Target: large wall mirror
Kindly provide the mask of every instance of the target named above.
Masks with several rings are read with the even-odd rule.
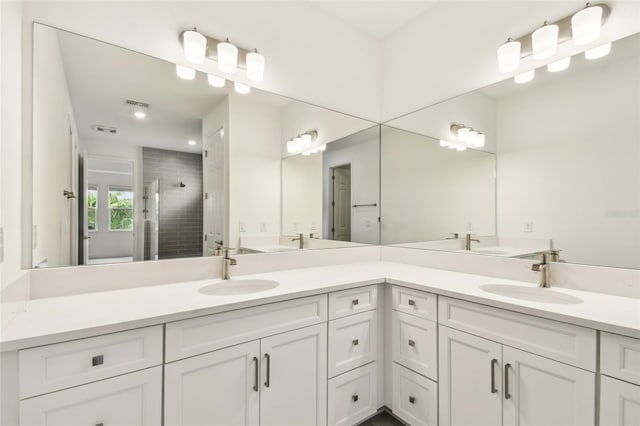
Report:
[[[382,243],[425,248],[521,257],[532,256],[544,249],[560,249],[560,260],[575,263],[639,269],[640,261],[640,34],[613,42],[609,56],[588,61],[583,54],[572,56],[569,69],[554,73],[537,68],[535,80],[520,85],[509,79],[390,121],[382,132]],[[455,124],[463,124],[485,133],[485,146],[458,151],[452,144],[458,143]],[[399,180],[396,172],[402,169],[407,178]],[[470,246],[466,247],[466,234],[472,234]],[[495,193],[492,181],[495,166]]]
[[[303,248],[337,247],[359,243],[378,243],[377,211],[368,211],[350,220],[350,235],[327,233],[327,208],[313,209],[308,203],[322,205],[324,198],[290,200],[284,181],[289,181],[287,141],[313,131],[313,146],[328,146],[322,154],[295,156],[307,160],[324,162],[338,147],[363,144],[357,135],[375,123],[255,89],[246,94],[236,93],[230,80],[223,88],[209,86],[206,74],[198,73],[193,81],[179,78],[172,63],[41,24],[34,24],[33,91],[33,220],[32,265],[36,267],[138,261],[214,255],[218,246],[228,246],[244,253],[299,249],[300,242],[294,239],[303,233]],[[379,206],[377,182],[367,201]],[[351,164],[355,183],[358,159]],[[379,143],[375,126],[375,154]],[[300,172],[307,172],[307,166],[300,163]],[[366,226],[376,234],[361,232]],[[327,189],[321,181],[320,191]]]

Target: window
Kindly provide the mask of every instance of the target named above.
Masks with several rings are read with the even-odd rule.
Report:
[[[111,230],[133,230],[133,192],[129,189],[113,188],[109,188],[109,213],[110,217],[109,228]]]
[[[98,190],[96,186],[89,186],[87,190],[87,198],[86,196],[87,204],[87,225],[89,231],[97,231],[97,208],[98,194]]]

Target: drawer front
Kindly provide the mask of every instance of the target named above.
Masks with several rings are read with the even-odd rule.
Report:
[[[334,320],[329,322],[329,348],[328,352],[329,364],[328,372],[330,378],[375,360],[377,347],[377,311],[370,311],[355,315]]]
[[[92,426],[96,425],[156,426],[161,424],[162,366],[152,368],[40,396],[20,401],[20,426]]]
[[[20,398],[22,399],[71,387],[162,364],[162,325],[132,330],[22,350],[19,353]]]
[[[394,311],[392,314],[392,338],[391,342],[393,354],[393,361],[434,380],[437,380],[437,324],[431,321]]]
[[[259,306],[169,323],[166,326],[166,362],[170,362],[204,353],[271,335],[327,321],[327,295],[319,295]]]
[[[437,383],[426,378],[404,367],[394,363],[392,373],[393,377],[392,388],[393,397],[392,402],[392,413],[412,426],[437,426],[438,413],[437,412],[437,393],[438,395]]]
[[[335,292],[329,293],[329,320],[347,316],[362,312],[376,309],[377,305],[377,285],[371,285],[373,286],[361,287]]]
[[[606,375],[624,380],[640,385],[640,339],[633,338],[604,332],[601,332],[601,343],[600,347],[601,353],[601,372]]]
[[[392,305],[393,309],[402,312],[437,322],[437,296],[434,294],[398,286],[392,286]]]
[[[439,322],[444,325],[546,357],[595,372],[596,362],[596,330],[528,315],[445,297],[440,297],[438,310]]]
[[[377,370],[376,363],[374,362],[331,379],[328,382],[328,426],[351,426],[374,414],[377,410],[376,404],[377,390]]]

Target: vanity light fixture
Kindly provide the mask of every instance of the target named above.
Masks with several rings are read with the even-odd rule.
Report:
[[[546,69],[550,72],[559,72],[565,70],[569,68],[570,64],[571,57],[567,57],[548,64]]]
[[[611,43],[607,43],[602,45],[585,51],[585,58],[590,60],[597,59],[601,58],[609,54],[611,49]]]
[[[203,64],[205,61],[205,57],[207,44],[207,40],[205,36],[197,32],[196,27],[191,31],[184,31],[183,36],[184,54],[186,59],[190,62],[196,64]]]
[[[523,84],[529,82],[533,80],[535,76],[535,69],[519,74],[514,77],[514,81],[519,84]]]
[[[182,65],[177,64],[176,67],[176,72],[177,76],[183,79],[188,80],[192,80],[194,79],[196,74],[196,70]]]
[[[602,21],[603,9],[602,7],[592,6],[591,3],[587,3],[585,8],[579,11],[572,16],[571,20],[572,38],[575,45],[585,45],[594,41],[599,37]]]
[[[308,155],[326,150],[326,144],[318,144],[318,132],[315,130],[311,130],[290,139],[287,143],[287,154],[296,154],[301,153],[304,155]]]
[[[133,113],[134,116],[139,119],[143,119],[146,118],[147,115],[146,114],[144,111],[140,111],[138,110]]]
[[[441,146],[445,146],[452,149],[455,148],[459,150],[464,150],[462,149],[458,149],[461,146],[465,148],[480,148],[485,146],[486,140],[486,136],[479,131],[462,124],[454,123],[450,125],[450,132],[457,140],[457,144],[442,140],[440,142]]]
[[[547,21],[545,21],[542,27],[539,28],[532,33],[532,50],[534,59],[545,59],[551,57],[556,53],[557,49],[559,28],[558,25],[551,24]]]
[[[250,93],[251,87],[242,83],[236,82],[234,82],[234,88],[237,93],[242,94],[246,94]]]
[[[188,143],[189,145],[194,146],[197,144],[195,140],[189,140]]]
[[[227,81],[223,78],[215,75],[209,74],[208,73],[207,78],[208,82],[211,86],[219,88],[224,87]]]

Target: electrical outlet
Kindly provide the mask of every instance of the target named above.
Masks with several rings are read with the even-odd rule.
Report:
[[[260,232],[267,232],[267,224],[263,222],[261,223],[260,224]]]
[[[246,223],[244,222],[239,222],[239,232],[246,232]]]
[[[533,221],[529,221],[524,224],[524,231],[525,233],[529,233],[533,232]]]

